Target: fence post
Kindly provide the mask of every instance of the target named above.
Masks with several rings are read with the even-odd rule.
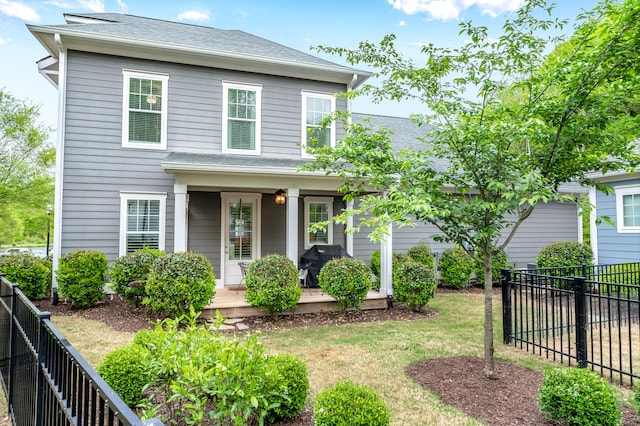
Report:
[[[575,310],[576,320],[576,346],[577,364],[579,368],[587,368],[587,320],[586,297],[587,288],[586,285],[586,281],[584,277],[574,277]]]
[[[44,425],[44,396],[46,392],[47,382],[46,384],[44,369],[45,369],[46,343],[47,343],[46,334],[45,320],[50,320],[50,312],[44,312],[39,314],[38,323],[38,340],[36,376],[37,385],[36,386],[36,425]]]
[[[17,296],[16,291],[20,285],[16,284],[10,283],[11,293],[11,305],[9,319],[10,319],[9,344],[9,354],[10,358],[8,376],[7,382],[8,392],[7,398],[9,411],[10,416],[14,413],[13,407],[14,393],[14,384],[16,365],[15,343],[16,339],[15,332],[16,334],[15,320],[14,316],[16,311],[17,301]]]
[[[503,344],[511,344],[512,324],[512,313],[511,290],[511,271],[508,269],[501,269],[502,302],[503,308]]]

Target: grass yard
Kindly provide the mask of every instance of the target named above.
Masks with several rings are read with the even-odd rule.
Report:
[[[483,318],[484,302],[482,294],[437,294],[429,305],[439,312],[437,316],[428,320],[366,323],[337,326],[261,332],[260,339],[268,351],[295,354],[308,365],[311,390],[310,402],[324,389],[340,380],[347,379],[372,386],[382,397],[392,411],[392,424],[405,426],[430,424],[465,425],[479,425],[483,423],[469,417],[454,408],[441,403],[438,396],[424,389],[405,375],[404,371],[412,362],[429,358],[456,355],[483,356]],[[114,331],[102,323],[77,317],[58,316],[53,318],[54,323],[91,365],[97,366],[108,352],[131,342],[134,334]],[[496,295],[494,301],[494,317],[496,357],[541,371],[552,365],[546,360],[502,344],[501,309],[500,296]],[[621,390],[621,400],[629,400],[632,392]]]

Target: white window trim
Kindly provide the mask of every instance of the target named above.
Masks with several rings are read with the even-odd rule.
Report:
[[[122,137],[122,147],[127,148],[158,150],[167,150],[167,127],[168,105],[168,84],[169,76],[164,74],[127,70],[123,70],[123,80]],[[162,82],[162,93],[163,99],[161,111],[161,135],[159,144],[139,142],[133,142],[129,141],[129,99],[130,79],[135,78],[158,80]]]
[[[222,84],[223,88],[222,111],[222,152],[224,153],[246,155],[260,155],[261,151],[261,97],[262,85],[232,82],[223,81]],[[228,93],[229,89],[234,89],[252,91],[256,92],[256,104],[255,149],[253,150],[236,149],[228,148]]]
[[[166,202],[167,194],[159,192],[129,192],[121,191],[120,194],[121,203],[120,208],[120,233],[119,256],[123,256],[127,254],[126,248],[127,218],[127,205],[129,200],[160,200],[159,234],[159,250],[165,250],[165,238],[166,216]]]
[[[304,216],[305,228],[304,233],[305,248],[310,248],[312,245],[310,241],[310,231],[309,233],[310,222],[309,205],[313,203],[313,204],[324,203],[328,205],[328,213],[329,219],[333,219],[333,207],[334,199],[331,197],[304,197]],[[334,224],[330,223],[327,228],[328,241],[327,244],[332,246],[333,242],[333,225]],[[321,245],[320,243],[315,245]]]
[[[640,226],[624,226],[623,209],[623,195],[629,195],[640,194],[640,185],[635,185],[631,186],[623,186],[615,188],[617,225],[617,232],[619,233],[640,234]]]
[[[336,98],[334,94],[320,92],[316,92],[301,90],[302,100],[301,134],[301,154],[302,158],[314,158],[313,155],[306,152],[307,140],[308,135],[307,132],[307,122],[306,118],[307,114],[307,98],[317,98],[329,100],[331,101],[331,113],[336,112]],[[336,144],[336,140],[335,121],[333,121],[330,126],[330,146],[333,148]]]

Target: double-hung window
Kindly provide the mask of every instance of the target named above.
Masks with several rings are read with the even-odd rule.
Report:
[[[130,148],[157,149],[165,150],[167,146],[167,105],[168,75],[147,73],[123,70],[123,119],[122,146]]]
[[[323,121],[335,111],[335,96],[330,94],[302,91],[302,142],[303,156],[310,157],[306,152],[306,146],[314,148],[326,146],[335,147],[335,122],[325,127]]]
[[[305,247],[309,247],[315,245],[328,245],[333,243],[333,228],[331,223],[324,229],[310,232],[309,228],[315,224],[327,221],[331,219],[333,215],[333,198],[329,197],[304,197],[305,213]]]
[[[223,82],[223,112],[222,135],[222,151],[228,153],[255,155],[260,155],[261,117],[261,86],[227,82]]]
[[[133,252],[142,248],[165,249],[165,217],[166,193],[131,193],[121,192],[120,246],[120,255],[122,256]]]
[[[617,223],[618,233],[640,233],[640,185],[631,186],[619,187],[615,189],[616,199]]]

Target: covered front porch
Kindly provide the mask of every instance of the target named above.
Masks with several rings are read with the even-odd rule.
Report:
[[[353,224],[340,225],[332,223],[323,235],[309,233],[309,225],[317,221],[327,220],[341,210],[353,208],[353,203],[344,201],[337,189],[342,182],[339,178],[318,173],[300,173],[297,168],[304,163],[294,160],[277,160],[261,158],[250,159],[228,155],[208,155],[171,153],[162,163],[165,172],[175,175],[174,193],[175,209],[173,224],[174,251],[196,251],[206,256],[214,267],[218,295],[213,303],[233,303],[232,308],[243,308],[244,295],[237,297],[235,289],[243,280],[240,263],[248,263],[268,254],[276,253],[288,256],[298,267],[301,255],[314,245],[340,245],[352,256],[368,262],[372,250],[378,246],[381,252],[380,288],[376,296],[384,301],[379,305],[386,308],[386,297],[392,294],[391,279],[391,231],[385,241],[373,246],[369,241],[355,245],[353,233],[344,232]],[[319,291],[310,293],[305,289],[301,305],[323,302],[307,298],[315,293],[322,297]],[[284,194],[282,201],[276,201],[275,193]],[[323,301],[333,303],[332,299]]]
[[[243,287],[226,287],[228,288],[218,289],[212,303],[205,307],[202,313],[202,318],[215,318],[217,310],[226,319],[242,318],[258,316],[267,316],[266,312],[248,304],[245,299],[245,291]],[[322,293],[321,289],[317,288],[303,288],[300,300],[294,312],[286,311],[283,315],[336,311],[338,306],[336,301],[331,296]],[[376,290],[371,290],[361,305],[361,310],[382,309],[387,309],[387,296]]]

